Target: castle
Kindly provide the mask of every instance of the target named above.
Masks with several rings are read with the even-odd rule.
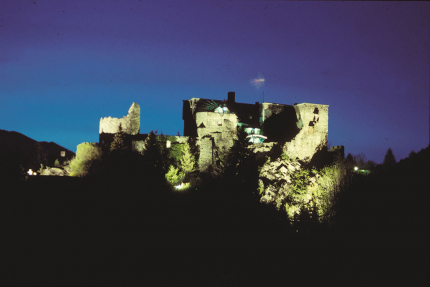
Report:
[[[289,158],[299,160],[307,164],[319,153],[325,153],[327,149],[328,125],[328,105],[305,103],[290,105],[271,103],[257,103],[253,104],[239,103],[235,102],[235,92],[228,92],[226,101],[198,98],[193,98],[183,101],[182,117],[184,121],[184,135],[175,137],[175,143],[184,143],[190,137],[194,137],[200,150],[199,165],[200,171],[205,171],[210,165],[214,164],[220,152],[227,151],[233,146],[237,133],[238,127],[242,127],[248,135],[249,147],[256,153],[269,151],[276,145],[281,146],[282,150]],[[143,151],[146,134],[140,134],[140,106],[136,103],[132,103],[127,115],[122,118],[101,118],[99,129],[99,144],[108,144],[113,140],[114,134],[121,130],[127,134],[134,150]],[[336,146],[330,150],[332,155],[344,156],[344,146]]]

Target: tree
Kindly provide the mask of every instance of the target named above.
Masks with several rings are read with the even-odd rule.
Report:
[[[384,158],[383,165],[384,167],[388,168],[394,166],[396,164],[396,160],[393,153],[391,148],[389,148]]]
[[[365,155],[363,154],[365,153],[361,153],[357,155],[356,155],[353,157],[355,165],[358,166],[359,169],[365,169],[365,167],[367,160]]]
[[[110,145],[110,150],[111,152],[115,150],[124,150],[126,146],[125,143],[125,134],[122,130],[121,125],[119,126],[119,130],[116,134],[115,132],[114,138]]]
[[[179,172],[179,169],[175,167],[172,165],[170,165],[169,170],[166,175],[165,174],[166,179],[170,184],[175,185],[179,184],[182,180],[184,176],[182,172]]]
[[[347,158],[346,156],[345,162],[352,164],[353,164],[354,160],[354,159],[351,153],[348,153]]]
[[[71,160],[69,165],[71,169],[70,176],[85,176],[89,174],[91,166],[93,162],[99,160],[102,156],[102,150],[98,144],[92,143],[85,143],[78,144],[77,149],[76,156]]]
[[[33,168],[31,169],[35,170],[39,168],[41,164],[45,166],[48,164],[48,156],[47,158],[48,153],[44,151],[42,146],[40,142],[36,142],[33,147],[30,155],[29,164],[28,168]]]
[[[195,165],[196,163],[195,158],[191,152],[190,145],[186,142],[183,147],[182,152],[182,156],[180,161],[182,169],[185,174],[189,174],[195,171]]]
[[[199,153],[199,146],[197,145],[197,141],[195,137],[188,137],[188,139],[187,141],[190,147],[191,152],[195,159],[195,168],[198,169],[198,163],[200,154]]]
[[[148,136],[145,140],[145,148],[143,154],[144,161],[148,169],[146,170],[147,176],[154,176],[157,181],[162,177],[163,179],[167,170],[165,170],[163,155],[161,151],[160,143],[157,139],[157,137],[152,130]]]

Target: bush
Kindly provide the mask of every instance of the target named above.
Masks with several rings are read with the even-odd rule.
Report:
[[[174,186],[178,184],[182,181],[184,177],[184,173],[183,172],[179,172],[179,168],[177,168],[172,165],[170,165],[169,170],[165,176],[167,181],[172,185],[174,185]]]
[[[93,162],[100,159],[102,155],[102,151],[100,147],[95,143],[82,143],[77,146],[77,150],[76,155],[70,162],[69,166],[71,170],[70,176],[77,176],[81,177],[89,174],[91,166]]]

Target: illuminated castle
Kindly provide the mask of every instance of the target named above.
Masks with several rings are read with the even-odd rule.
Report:
[[[197,137],[200,148],[200,169],[204,170],[207,166],[213,163],[219,150],[227,150],[233,145],[233,141],[236,137],[237,127],[243,127],[248,134],[249,142],[254,144],[250,147],[256,152],[269,150],[276,144],[281,145],[283,150],[290,158],[300,160],[307,163],[311,161],[314,155],[319,152],[327,150],[328,122],[328,105],[306,103],[290,105],[270,103],[262,103],[248,104],[235,102],[235,92],[229,92],[227,99],[223,101],[198,98],[183,101],[184,136]]]
[[[227,151],[233,146],[234,141],[237,137],[237,129],[241,126],[248,134],[248,140],[251,144],[250,148],[255,152],[269,151],[275,145],[281,146],[283,151],[292,159],[296,159],[308,164],[317,153],[327,151],[328,121],[328,105],[305,103],[290,105],[270,103],[262,103],[248,104],[235,102],[235,92],[229,92],[226,101],[198,98],[183,101],[184,137],[175,137],[178,143],[184,142],[190,137],[195,137],[200,150],[199,165],[200,171],[204,171],[215,162],[220,153]],[[99,138],[99,144],[106,144],[111,142],[115,133],[122,129],[128,136],[134,149],[140,151],[144,149],[144,140],[148,134],[139,134],[140,124],[140,108],[137,103],[133,103],[129,110],[128,115],[120,119],[108,117],[100,119]],[[343,152],[343,147],[339,146],[333,152]]]

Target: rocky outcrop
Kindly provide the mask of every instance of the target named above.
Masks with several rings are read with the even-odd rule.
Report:
[[[261,196],[260,201],[267,204],[274,204],[277,209],[281,209],[287,212],[288,216],[292,219],[295,214],[299,214],[308,203],[312,205],[311,200],[316,200],[316,204],[320,204],[318,197],[318,187],[317,180],[319,176],[318,174],[314,175],[304,172],[300,163],[298,162],[278,159],[272,162],[266,162],[261,169],[259,177],[259,188]]]
[[[277,143],[270,142],[268,143],[261,143],[253,144],[248,146],[248,149],[254,153],[269,153],[271,152],[273,148]]]
[[[44,169],[43,168],[41,175],[54,176],[65,176],[69,173],[65,170],[60,168],[52,167],[48,167]]]
[[[133,103],[129,109],[128,115],[121,118],[115,118],[109,117],[101,118],[99,128],[99,134],[106,133],[114,134],[119,132],[119,127],[121,126],[122,131],[130,135],[135,135],[139,133],[140,127],[140,107],[137,103],[133,102]]]
[[[277,201],[282,200],[287,197],[290,191],[290,186],[292,182],[291,175],[300,170],[302,166],[297,162],[289,162],[279,159],[273,162],[266,162],[262,168],[260,172],[259,181],[259,188],[262,196],[260,201],[266,203],[272,203]]]

